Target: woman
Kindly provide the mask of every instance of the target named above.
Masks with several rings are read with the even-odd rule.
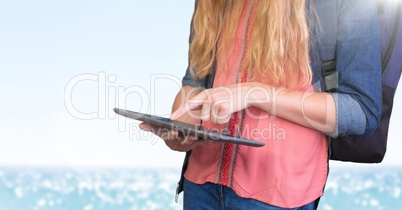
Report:
[[[314,202],[322,195],[328,172],[328,143],[326,135],[363,135],[371,133],[378,123],[380,112],[380,79],[381,73],[379,48],[378,44],[378,31],[376,25],[375,0],[335,1],[339,8],[337,43],[337,66],[339,73],[339,83],[335,93],[319,92],[320,80],[320,67],[319,50],[314,48],[315,38],[313,31],[319,30],[319,23],[316,21],[313,2],[302,0],[198,0],[193,18],[189,54],[189,67],[183,81],[183,87],[177,95],[173,107],[172,119],[198,124],[202,123],[204,127],[255,140],[264,142],[266,146],[259,148],[230,144],[212,143],[191,137],[183,137],[174,131],[158,133],[157,128],[144,124],[139,125],[142,129],[159,134],[170,148],[177,151],[192,151],[184,178],[184,209],[280,209],[284,208],[307,209],[314,209]],[[212,72],[215,76],[213,88],[202,90],[199,82]]]

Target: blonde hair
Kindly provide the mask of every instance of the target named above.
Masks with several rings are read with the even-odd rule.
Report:
[[[242,63],[241,71],[247,71],[248,75],[252,75],[251,79],[260,78],[272,85],[298,88],[311,84],[312,76],[312,72],[310,67],[309,48],[309,33],[308,20],[305,7],[306,0],[255,0],[256,7],[254,21],[250,24],[250,29],[248,34],[250,41],[246,55]],[[197,7],[193,16],[192,29],[192,36],[190,42],[189,57],[191,69],[196,69],[195,76],[198,78],[204,78],[211,70],[215,59],[219,54],[219,58],[227,58],[233,48],[234,38],[238,25],[239,20],[246,0],[198,0]]]

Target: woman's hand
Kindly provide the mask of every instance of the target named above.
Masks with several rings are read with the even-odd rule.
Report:
[[[146,131],[151,132],[163,139],[167,146],[171,149],[177,151],[188,151],[190,150],[197,145],[201,144],[201,142],[206,142],[202,140],[199,140],[195,137],[190,135],[186,136],[181,135],[178,131],[168,129],[150,125],[145,123],[141,123],[139,126],[142,130]]]
[[[140,129],[151,132],[163,139],[167,146],[171,149],[177,151],[188,151],[198,145],[212,144],[214,142],[207,140],[198,139],[193,136],[184,136],[177,131],[162,128],[144,123],[140,124]],[[179,92],[176,97],[173,106],[172,111],[177,110],[180,106],[202,91],[197,88],[189,86],[184,86]],[[193,117],[195,116],[199,116],[199,111],[195,110],[196,111],[190,111],[187,113],[183,113],[180,117],[176,118],[177,120],[196,125],[201,123],[199,117]]]
[[[222,124],[227,123],[230,119],[232,113],[242,110],[257,103],[261,106],[262,103],[269,108],[271,104],[271,95],[266,87],[262,87],[260,83],[248,82],[246,83],[242,83],[209,89],[204,90],[182,105],[171,115],[171,119],[175,120],[181,117],[185,114],[195,110],[200,110],[199,116],[193,116],[205,121],[211,120],[212,122]]]

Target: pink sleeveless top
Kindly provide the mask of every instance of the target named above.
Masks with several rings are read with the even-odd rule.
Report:
[[[258,200],[276,206],[287,208],[299,207],[311,202],[322,195],[327,176],[327,142],[324,134],[277,117],[272,118],[259,108],[252,107],[239,112],[237,125],[239,129],[237,134],[245,138],[256,140],[266,143],[264,147],[252,147],[240,145],[217,144],[194,147],[185,175],[187,179],[200,185],[207,182],[222,184],[232,188],[239,196]],[[247,28],[253,15],[254,6],[253,1],[247,0],[237,30],[234,49],[226,63],[228,71],[222,72],[217,72],[215,76],[214,87],[229,85],[240,82],[240,65],[246,51],[247,33]],[[204,123],[204,127],[218,129],[228,129],[229,124],[214,124],[209,121]],[[217,69],[224,64],[218,58]],[[255,116],[266,116],[257,120]]]

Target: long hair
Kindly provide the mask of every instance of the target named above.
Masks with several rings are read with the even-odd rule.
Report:
[[[307,12],[305,6],[307,0],[255,0],[256,7],[254,20],[251,25],[249,34],[250,40],[247,52],[242,64],[242,71],[247,71],[248,75],[252,75],[252,79],[258,78],[272,85],[294,88],[302,87],[311,84],[312,76],[309,54],[309,32]],[[199,78],[203,78],[210,72],[214,62],[218,55],[223,59],[227,58],[233,48],[234,39],[234,35],[237,29],[239,20],[246,0],[198,0],[197,7],[193,16],[192,29],[192,36],[190,42],[189,57],[191,69],[196,69],[195,77]],[[219,72],[226,69],[218,69]]]

